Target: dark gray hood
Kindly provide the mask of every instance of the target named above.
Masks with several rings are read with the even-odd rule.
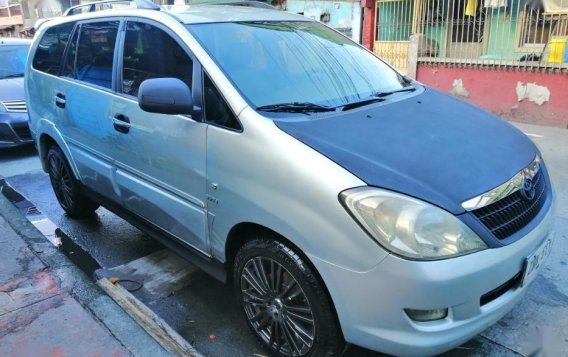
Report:
[[[14,78],[0,79],[0,101],[21,100],[25,100],[24,85],[24,78],[22,77]]]
[[[433,203],[455,214],[464,212],[461,202],[488,191],[505,182],[533,160],[537,152],[535,145],[521,132],[501,119],[464,102],[431,89],[426,89],[422,94],[410,96],[406,99],[374,105],[314,120],[309,117],[300,121],[275,120],[276,125],[282,130],[318,151],[351,172],[369,185],[396,191]]]

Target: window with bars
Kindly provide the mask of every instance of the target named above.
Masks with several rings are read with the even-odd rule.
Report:
[[[448,62],[495,65],[521,65],[568,68],[568,55],[563,54],[564,48],[568,47],[568,26],[568,0],[415,0],[414,5],[414,33],[419,35],[419,58],[423,61],[437,62],[441,61]],[[554,52],[554,56],[549,55]]]
[[[483,40],[483,36],[486,12],[482,1],[476,1],[468,0],[466,1],[456,1],[450,2],[450,11],[451,17],[449,20],[451,24],[451,41],[455,43],[481,43]]]
[[[553,0],[554,6],[548,5],[545,1],[544,6],[531,6],[529,2],[525,6],[519,17],[519,37],[518,46],[521,48],[529,48],[536,47],[541,48],[550,42],[551,39],[556,36],[568,36],[568,0]]]
[[[376,4],[377,5],[375,33],[375,38],[379,41],[408,41],[412,32],[413,10],[414,6],[412,0],[378,0]]]
[[[542,10],[538,9],[527,9],[521,14],[521,21],[519,41],[519,47],[541,47],[547,43],[548,43],[553,25],[552,17],[544,15]]]

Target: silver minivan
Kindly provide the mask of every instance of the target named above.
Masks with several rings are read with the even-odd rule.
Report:
[[[252,6],[206,5],[161,10],[147,4],[141,8],[89,12],[50,20],[41,26],[32,45],[25,79],[31,131],[60,205],[72,219],[91,215],[101,204],[160,241],[218,279],[234,284],[245,320],[264,345],[275,356],[338,356],[348,343],[396,355],[434,355],[460,345],[500,319],[521,299],[552,247],[551,223],[555,198],[545,164],[536,146],[521,132],[499,118],[403,76],[372,53],[336,31],[303,16]]]

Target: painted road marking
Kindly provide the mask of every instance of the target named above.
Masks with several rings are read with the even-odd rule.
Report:
[[[39,217],[36,215],[32,216],[26,215],[26,218],[46,237],[53,245],[57,247],[61,246],[61,239],[55,235],[55,231],[58,227],[50,220],[41,213]]]

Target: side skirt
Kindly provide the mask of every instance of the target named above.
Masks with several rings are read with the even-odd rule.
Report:
[[[227,272],[226,265],[222,262],[214,258],[207,257],[202,253],[185,244],[175,237],[169,234],[162,229],[156,226],[150,222],[131,212],[118,204],[83,186],[82,189],[83,193],[91,199],[97,202],[107,209],[147,234],[180,256],[223,283],[227,283]]]

